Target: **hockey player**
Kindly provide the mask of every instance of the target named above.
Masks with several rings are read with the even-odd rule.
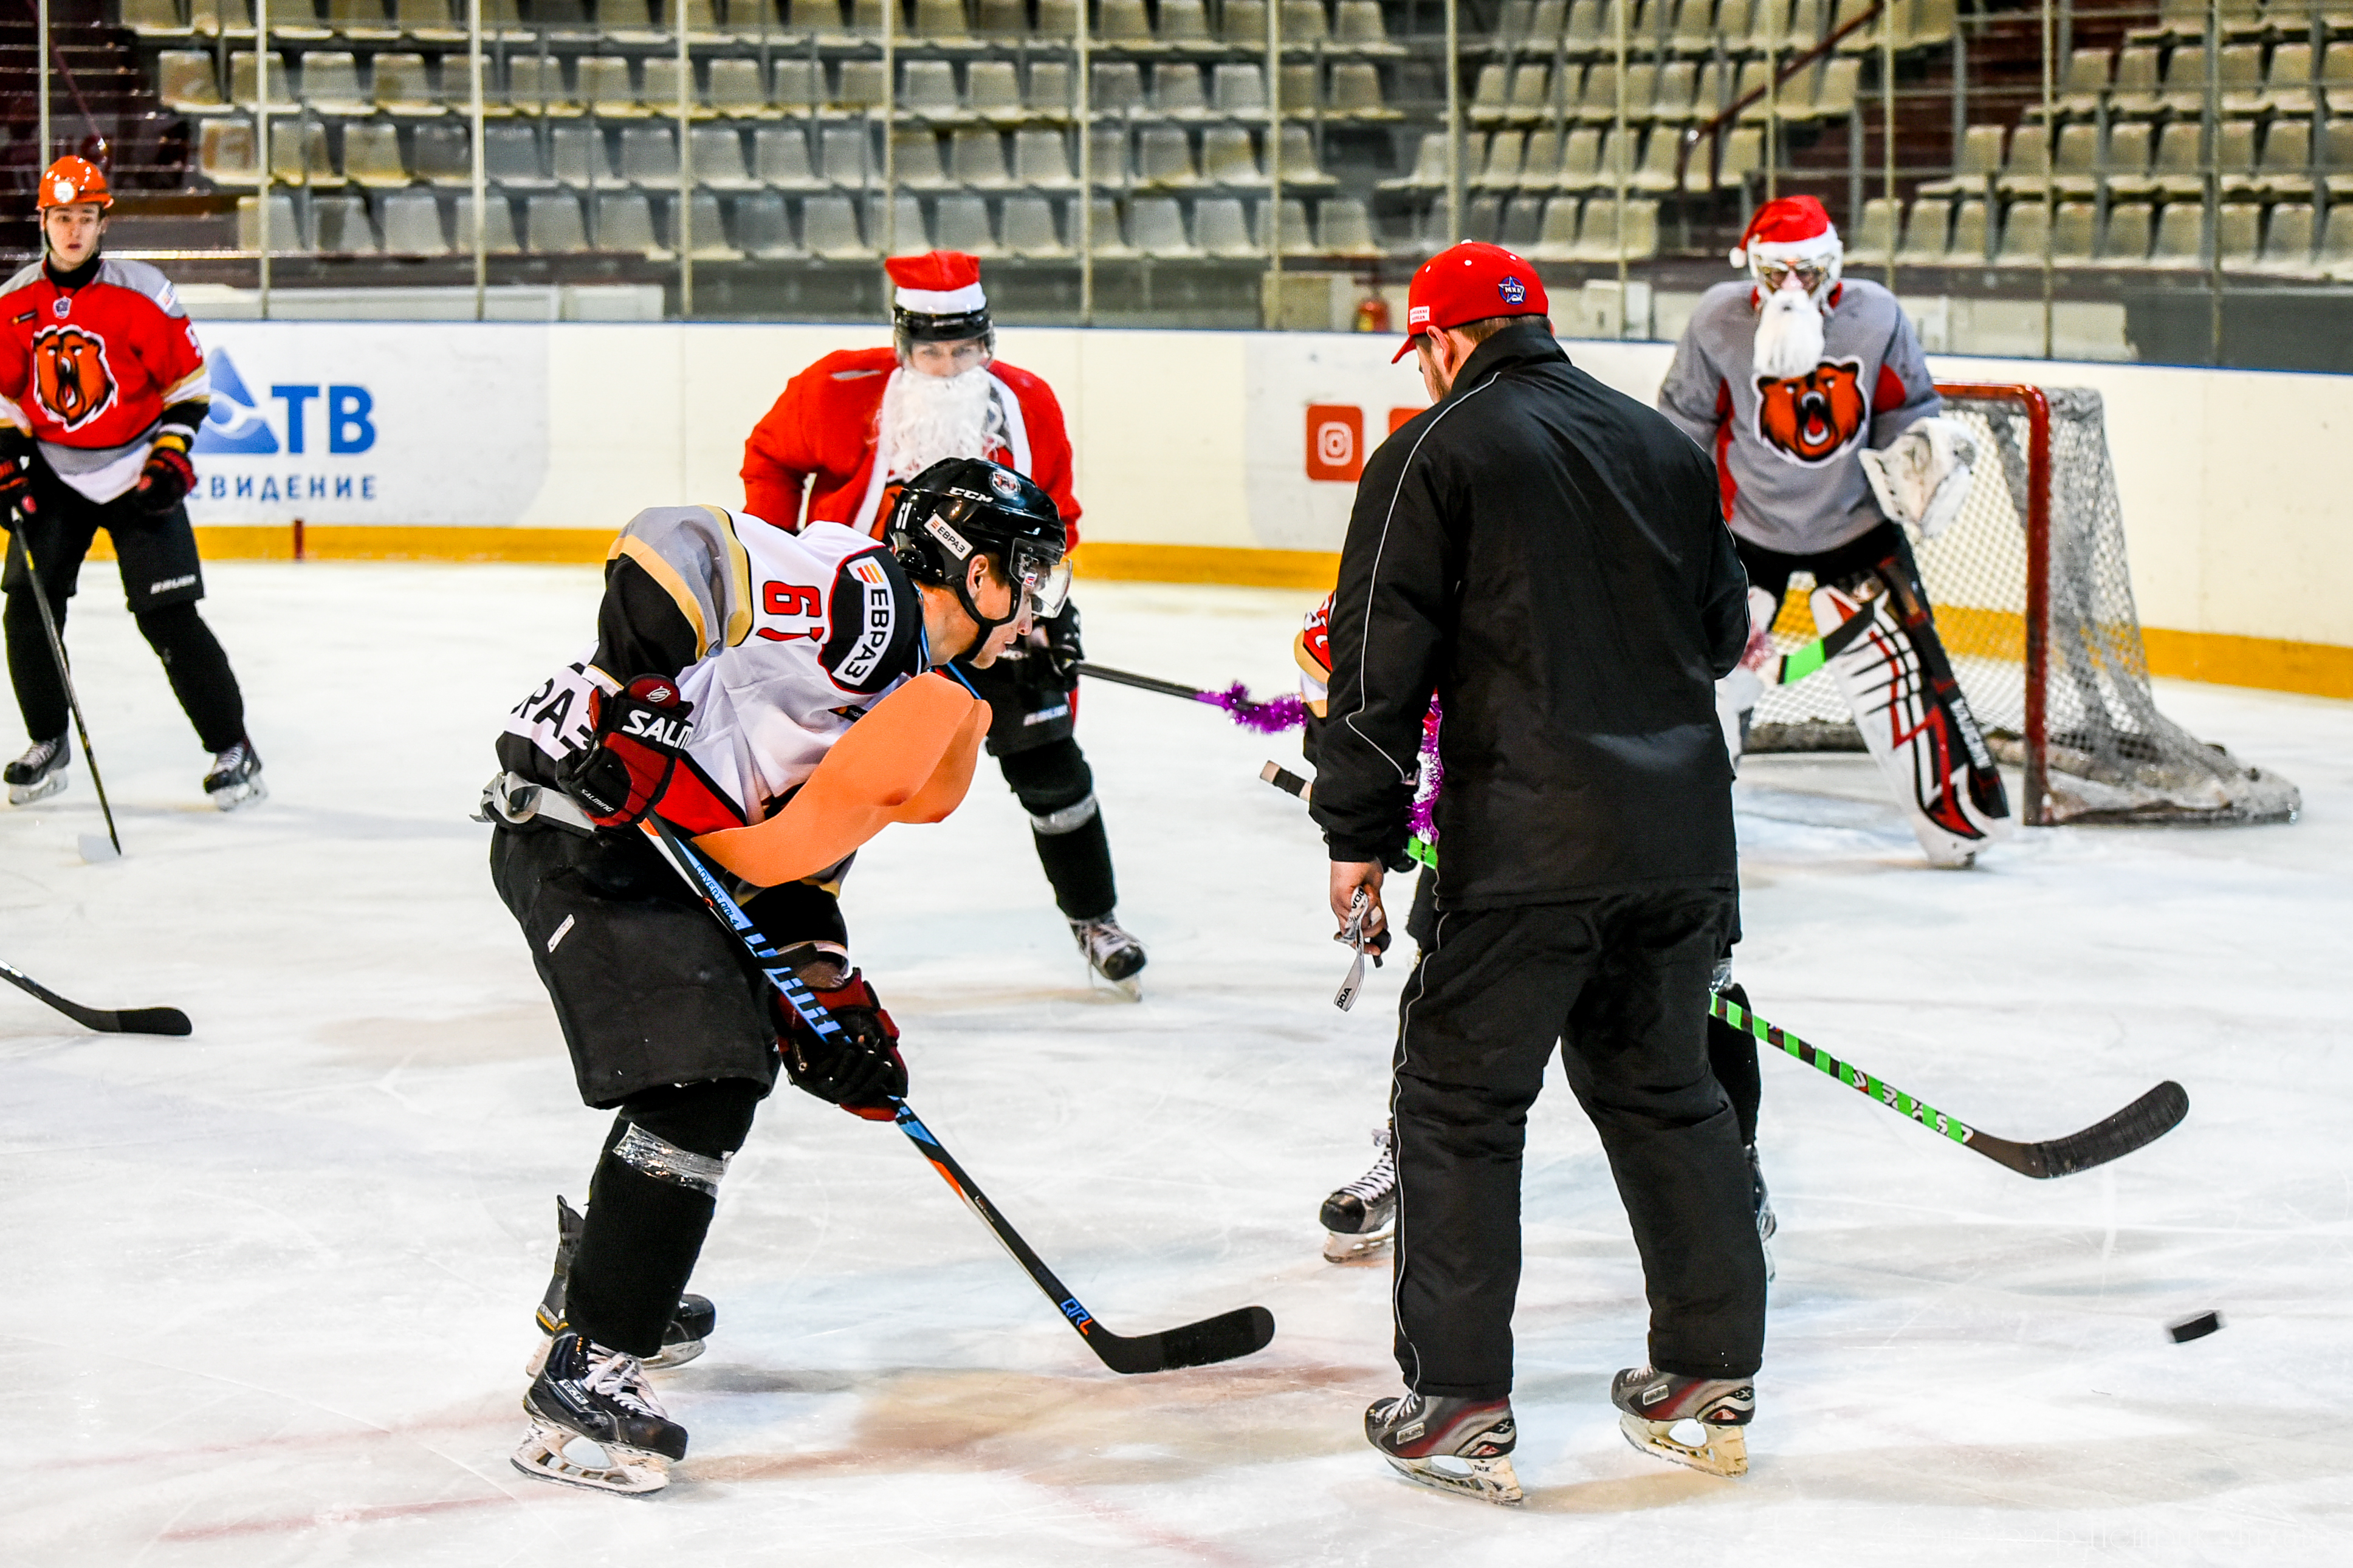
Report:
[[[1365,1173],[1334,1190],[1323,1202],[1318,1216],[1326,1232],[1322,1251],[1327,1261],[1351,1264],[1384,1251],[1394,1237],[1398,1180],[1393,1127],[1385,1123],[1371,1132],[1377,1157]],[[1769,1280],[1775,1269],[1770,1242],[1778,1227],[1757,1149],[1757,1127],[1761,1097],[1761,1079],[1755,1037],[1710,1017],[1708,1030],[1709,1065],[1736,1109],[1751,1176],[1752,1198]],[[1330,625],[1333,602],[1330,595],[1306,616],[1293,646],[1306,715],[1301,749],[1312,770],[1316,765],[1331,679]],[[1422,861],[1407,923],[1407,933],[1420,951],[1430,946],[1436,922],[1434,848],[1431,858]],[[1746,993],[1731,982],[1728,956],[1721,964],[1713,987],[1746,1008]]]
[[[514,1463],[544,1479],[625,1493],[659,1489],[688,1442],[648,1384],[643,1363],[709,1331],[709,1303],[682,1296],[712,1219],[718,1184],[780,1068],[797,1088],[862,1117],[888,1121],[908,1082],[894,1024],[851,959],[836,891],[850,855],[888,821],[939,821],[964,797],[989,718],[951,659],[984,669],[1067,596],[1063,524],[1045,490],[1008,468],[967,458],[934,465],[899,490],[880,545],[863,532],[820,520],[794,534],[710,507],[659,507],[638,514],[611,547],[594,648],[551,676],[511,711],[483,815],[498,823],[490,857],[494,885],[520,924],[562,1026],[584,1102],[615,1111],[554,1307],[554,1338],[523,1400],[531,1428]],[[749,912],[843,1027],[829,1044],[779,999],[635,826],[650,811],[675,826],[744,889]],[[601,1464],[566,1456],[565,1446],[584,1436],[604,1451]]]
[[[1076,548],[1079,508],[1071,491],[1072,456],[1060,405],[1043,379],[995,359],[995,336],[976,258],[937,251],[886,262],[893,285],[893,346],[831,353],[795,377],[747,439],[742,472],[750,512],[788,530],[822,519],[870,532],[879,530],[895,486],[944,458],[988,458],[1031,478],[1053,497]],[[1145,961],[1145,948],[1116,921],[1113,866],[1089,767],[1073,733],[1081,625],[1076,606],[1065,606],[987,670],[971,672],[973,683],[994,710],[988,748],[1031,820],[1036,851],[1076,942],[1093,971],[1134,995]]]
[[[1866,635],[1831,662],[1831,670],[1931,863],[1959,868],[2011,826],[2003,784],[1951,670],[1902,523],[1931,538],[1956,512],[1968,487],[1968,438],[1939,414],[1942,406],[1915,334],[1894,297],[1878,284],[1841,279],[1842,243],[1819,201],[1803,195],[1765,204],[1731,258],[1751,279],[1711,288],[1688,324],[1659,395],[1659,408],[1715,457],[1725,514],[1749,578],[1753,638],[1745,664],[1718,685],[1718,707],[1736,761],[1761,684],[1753,670],[1793,573],[1811,575],[1813,617],[1825,633],[1859,613],[1877,617]]]
[[[260,764],[246,731],[242,695],[222,647],[195,608],[204,593],[198,552],[184,501],[195,479],[189,453],[210,405],[205,353],[167,279],[145,263],[106,259],[100,254],[111,199],[104,173],[85,159],[61,157],[42,174],[37,201],[47,255],[0,287],[0,524],[17,531],[0,584],[5,593],[5,629],[10,676],[32,745],[0,773],[14,805],[42,799],[67,786],[69,700],[25,570],[26,551],[60,629],[86,554],[99,529],[107,531],[118,557],[127,605],[213,761],[202,788],[224,812],[265,797]]]

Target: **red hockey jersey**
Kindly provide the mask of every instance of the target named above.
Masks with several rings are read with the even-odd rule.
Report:
[[[160,271],[143,263],[102,258],[87,283],[62,289],[37,261],[0,288],[0,421],[33,437],[58,477],[97,502],[111,500],[136,484],[162,414],[173,405],[206,403],[210,393],[204,351],[170,284]]]
[[[894,349],[880,347],[831,353],[795,377],[747,439],[743,468],[747,512],[795,531],[806,521],[832,521],[879,536],[887,510],[884,495],[893,477],[878,472],[879,435],[887,401],[910,372],[899,366]],[[986,456],[1032,479],[1052,497],[1066,525],[1069,549],[1077,546],[1080,509],[1072,491],[1072,455],[1060,407],[1043,379],[999,361],[990,363],[1006,431],[1006,446]]]

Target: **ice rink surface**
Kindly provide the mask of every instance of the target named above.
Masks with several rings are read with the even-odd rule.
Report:
[[[2046,1184],[1997,1168],[1784,1058],[1766,1064],[1762,1149],[1780,1215],[1779,1270],[1746,1480],[1706,1479],[1631,1453],[1616,1433],[1607,1381],[1644,1348],[1637,1261],[1595,1140],[1556,1072],[1532,1120],[1516,1399],[1527,1507],[1509,1512],[1404,1485],[1361,1442],[1363,1404],[1391,1390],[1385,1268],[1330,1268],[1317,1257],[1319,1199],[1368,1162],[1402,963],[1340,1016],[1320,848],[1300,806],[1253,776],[1296,749],[1168,698],[1090,685],[1082,725],[1119,865],[1123,918],[1152,951],[1142,1005],[1090,988],[1008,794],[988,766],[950,824],[890,831],[860,858],[845,897],[860,960],[907,1034],[915,1104],[1075,1291],[1113,1330],[1137,1333],[1257,1300],[1281,1325],[1270,1351],[1226,1367],[1124,1380],[1104,1371],[901,1137],[781,1087],[727,1178],[697,1284],[722,1313],[710,1354],[661,1384],[693,1447],[666,1495],[631,1501],[548,1487],[509,1468],[559,1190],[580,1199],[606,1117],[579,1106],[551,1013],[483,867],[488,830],[468,821],[504,710],[591,635],[596,574],[572,568],[223,565],[206,606],[243,677],[273,799],[224,818],[196,788],[205,761],[101,565],[87,572],[69,639],[131,856],[90,867],[73,845],[100,825],[83,769],[63,797],[0,815],[0,958],[92,1005],[179,1005],[196,1020],[191,1040],[93,1037],[13,991],[0,995],[0,1374],[13,1404],[0,1440],[0,1564],[1052,1564],[2189,1563],[2319,1562],[2353,1539],[2353,1462],[2340,1436],[2353,1268],[2346,963],[2353,895],[2353,705],[2180,685],[2162,693],[2176,718],[2303,785],[2306,820],[2285,828],[2032,831],[1968,874],[1926,870],[1863,759],[1757,760],[1739,788],[1747,935],[1739,968],[1759,1012],[1992,1132],[2039,1140],[2093,1123],[2168,1076],[2189,1089],[2188,1122],[2119,1164]],[[1282,689],[1302,593],[1083,584],[1090,656],[1167,678]],[[2163,1325],[2211,1307],[2223,1331],[2176,1346]]]

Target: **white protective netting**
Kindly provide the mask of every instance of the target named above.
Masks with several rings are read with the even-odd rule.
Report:
[[[2045,668],[2042,822],[2268,823],[2293,820],[2301,806],[2296,786],[2196,738],[2157,710],[2130,583],[2121,509],[2108,453],[2100,394],[2090,389],[2045,389],[2050,412],[2048,650]],[[1915,548],[1943,641],[1971,709],[1999,759],[2033,773],[2026,695],[2031,423],[2027,400],[2004,389],[1946,387],[1946,415],[1967,426],[1979,447],[1968,499],[1960,515],[1938,539]],[[1756,710],[1747,751],[1863,750],[1837,687],[1825,673],[1788,687],[1768,689]],[[1799,574],[1774,630],[1777,643],[1794,647],[1816,635],[1805,602],[1811,584]]]

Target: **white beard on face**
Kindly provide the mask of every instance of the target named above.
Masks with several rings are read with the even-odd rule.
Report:
[[[987,458],[1005,445],[1006,424],[994,395],[994,378],[985,364],[945,378],[911,370],[898,377],[885,411],[886,427],[881,433],[888,479],[909,479],[940,460],[955,458]]]
[[[1767,296],[1760,310],[1754,345],[1753,364],[1757,374],[1783,380],[1803,376],[1820,365],[1825,343],[1825,330],[1821,311],[1810,296],[1798,287],[1786,286]]]

